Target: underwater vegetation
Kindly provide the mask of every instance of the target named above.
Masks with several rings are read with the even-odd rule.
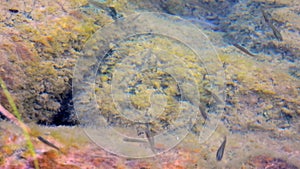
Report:
[[[0,108],[0,168],[41,168],[127,168],[273,168],[299,168],[300,94],[300,44],[300,17],[299,0],[247,0],[243,1],[193,0],[184,1],[176,0],[163,1],[159,0],[141,1],[131,0],[107,1],[95,0],[46,1],[26,0],[22,3],[16,0],[1,1],[0,12],[0,75],[12,97],[7,98],[4,90],[0,89],[0,104],[10,113],[18,108],[19,114],[14,114],[17,119],[21,119],[31,131],[27,134],[20,128]],[[216,48],[225,73],[225,107],[219,126],[210,141],[199,145],[196,137],[203,130],[203,126],[212,119],[213,111],[218,108],[218,99],[214,98],[215,92],[206,89],[210,80],[203,80],[206,75],[205,66],[198,64],[196,57],[184,47],[175,45],[161,37],[145,37],[138,42],[130,39],[115,49],[130,55],[133,63],[139,65],[145,60],[138,60],[136,51],[150,48],[156,45],[163,47],[149,52],[156,53],[164,47],[168,52],[160,61],[171,62],[171,55],[179,56],[185,60],[198,86],[198,91],[201,95],[200,121],[193,126],[189,136],[177,147],[156,158],[142,159],[127,159],[107,152],[92,143],[84,134],[75,113],[72,97],[72,87],[73,69],[78,58],[82,56],[85,43],[94,33],[105,25],[137,12],[163,12],[183,18],[193,23],[206,33]],[[149,85],[161,91],[153,98],[162,105],[169,104],[164,113],[158,117],[159,124],[154,123],[149,132],[158,134],[172,126],[173,118],[178,116],[179,108],[177,104],[181,99],[180,88],[169,74],[154,68],[136,75],[136,79],[131,81],[127,92],[130,96],[131,102],[136,109],[142,110],[149,107],[149,94],[146,90]],[[104,60],[95,83],[95,93],[99,96],[97,101],[102,112],[112,126],[132,126],[131,121],[121,116],[108,96],[113,78],[113,71],[122,55],[116,51],[112,51],[111,56]],[[226,148],[216,156],[224,135],[226,135]],[[176,70],[180,75],[185,69],[177,66]],[[187,90],[188,95],[196,92]],[[162,93],[169,96],[162,99]],[[143,125],[140,130],[146,130]],[[154,63],[149,59],[150,65]]]

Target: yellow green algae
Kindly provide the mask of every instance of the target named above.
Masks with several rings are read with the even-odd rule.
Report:
[[[278,132],[277,127],[282,127],[286,126],[290,127],[288,118],[286,122],[282,121],[279,121],[271,123],[265,122],[274,118],[280,118],[281,113],[296,119],[299,114],[298,108],[300,103],[298,91],[299,85],[299,79],[290,76],[287,71],[283,72],[282,69],[277,68],[283,65],[263,62],[259,62],[254,58],[250,58],[240,55],[233,54],[231,55],[221,55],[220,58],[227,65],[225,70],[226,72],[227,84],[231,86],[231,90],[226,91],[232,103],[238,103],[234,109],[234,107],[230,108],[231,113],[237,115],[233,117],[240,122],[241,128],[248,128],[256,130],[264,130],[273,131],[274,133]],[[259,99],[265,100],[264,102],[259,104],[258,105]],[[244,105],[244,103],[249,104],[252,108]],[[288,133],[285,133],[291,137],[293,136]],[[257,113],[261,116],[256,116]],[[258,119],[259,123],[256,123]],[[295,127],[293,130],[297,130]]]
[[[92,18],[87,15],[80,12],[79,7],[87,4],[87,1],[74,1],[60,2],[44,1],[34,4],[31,10],[25,10],[29,13],[24,13],[24,6],[19,6],[17,2],[11,2],[1,7],[4,11],[8,11],[7,15],[3,15],[0,31],[3,40],[1,44],[1,50],[5,54],[3,59],[0,63],[3,71],[11,71],[12,77],[4,74],[0,76],[7,76],[13,81],[15,86],[10,86],[15,91],[15,95],[19,95],[16,99],[21,113],[24,117],[25,122],[35,120],[33,117],[40,117],[39,123],[51,123],[51,119],[56,113],[61,106],[60,101],[66,92],[71,90],[69,83],[72,75],[72,69],[79,54],[77,51],[81,49],[83,44],[89,37],[100,26],[93,24],[97,20],[104,23],[109,19],[104,15],[97,15],[97,18]],[[48,106],[42,106],[36,99],[45,93],[49,95]],[[19,13],[15,15],[8,13],[9,9],[18,9]],[[15,21],[11,23],[15,28],[7,28],[4,24],[8,24],[11,19]],[[8,63],[14,61],[18,63],[17,65],[6,64],[6,58]],[[19,71],[18,75],[15,75],[14,70]],[[25,1],[25,6],[32,3]],[[17,88],[22,88],[22,90],[16,90]],[[9,79],[4,78],[5,82]],[[28,18],[26,14],[31,15]]]
[[[64,99],[62,95],[71,90],[70,81],[72,77],[72,70],[84,44],[93,33],[104,25],[114,20],[104,12],[106,8],[113,7],[119,12],[131,13],[132,4],[122,1],[108,1],[98,4],[94,1],[80,0],[72,0],[70,1],[25,1],[21,4],[17,1],[3,2],[0,8],[0,33],[1,37],[0,48],[1,55],[0,66],[0,75],[7,84],[25,121],[37,121],[44,124],[51,123],[53,118],[62,105],[60,100]],[[298,142],[299,138],[297,122],[300,114],[299,79],[292,77],[288,72],[288,62],[279,62],[275,59],[263,60],[270,56],[261,56],[264,58],[249,58],[232,46],[219,51],[219,56],[224,65],[226,84],[226,92],[230,106],[227,105],[224,118],[227,123],[220,127],[212,137],[210,141],[200,145],[197,144],[197,135],[190,135],[176,148],[171,150],[166,156],[162,156],[164,167],[185,168],[212,168],[235,168],[250,167],[247,160],[252,156],[264,154],[283,158],[299,166],[299,147]],[[103,164],[108,157],[113,160],[117,156],[108,155],[90,142],[79,127],[43,127],[35,125],[30,125],[32,132],[31,136],[41,162],[45,168],[52,162],[49,158],[54,159],[56,167],[83,168]],[[201,101],[208,104],[212,101],[203,88],[208,82],[201,80],[206,72],[204,68],[195,63],[197,59],[192,52],[163,38],[153,38],[154,44],[143,43],[139,47],[129,43],[124,48],[127,53],[135,53],[135,51],[156,46],[163,46],[168,52],[166,56],[179,56],[185,60],[199,87],[199,92],[204,96]],[[13,125],[6,122],[1,122],[1,141],[0,166],[5,163],[6,158],[14,156],[14,152],[20,152],[28,157],[22,149],[27,146],[20,133],[13,133],[18,129]],[[270,13],[276,21],[280,23],[288,22],[289,26],[298,29],[299,25],[296,7],[275,9]],[[280,29],[285,42],[274,42],[275,46],[280,47],[289,44],[291,48],[298,49],[298,40],[297,31],[293,32]],[[172,86],[170,81],[163,82],[152,79],[149,83],[158,88],[164,85],[170,85],[166,91],[168,95],[167,102],[171,105],[175,102],[171,98],[177,93],[176,86]],[[232,132],[228,138],[228,143],[223,161],[219,163],[215,162],[215,153],[220,143],[223,135],[227,135]],[[141,109],[148,107],[149,102],[143,100],[150,95],[143,87],[140,93],[131,98],[136,107]],[[117,114],[111,100],[104,98],[97,100],[103,111],[106,115]],[[100,95],[109,94],[109,83],[110,77],[106,75],[101,75],[98,80],[103,83],[103,87],[95,86],[96,93]],[[63,149],[64,154],[59,153],[39,141],[36,137],[41,135]],[[168,10],[175,13],[186,12],[178,5],[183,3],[178,1],[169,1]],[[172,115],[176,115],[176,106],[168,106],[167,114],[160,119],[172,122]],[[271,0],[266,2],[281,5],[296,5],[298,1]],[[207,31],[213,41],[218,43],[222,41],[218,33]],[[140,167],[148,166],[153,168],[153,159],[142,159]],[[126,167],[124,160],[120,158],[110,163],[115,163],[119,168]],[[12,110],[5,99],[3,93],[0,93],[2,103]],[[78,157],[67,166],[63,166],[67,160],[74,157]],[[150,74],[155,77],[165,74],[159,70],[155,73]],[[7,9],[19,9],[19,14],[10,13]],[[90,4],[94,5],[94,10],[84,8]],[[176,69],[179,73],[184,71],[181,66]],[[77,158],[89,157],[85,162]],[[127,162],[140,166],[134,160]],[[195,128],[200,131],[204,128],[199,126]],[[140,64],[141,60],[136,59],[135,63]],[[186,165],[180,165],[185,159]],[[105,8],[97,10],[99,6]],[[237,132],[243,132],[242,136]],[[31,14],[28,18],[26,14]],[[171,59],[166,57],[166,61]],[[7,143],[15,139],[12,143]],[[95,158],[94,156],[104,156]],[[15,159],[17,164],[19,159]]]
[[[120,55],[112,56],[109,60],[104,62],[108,65],[113,65],[117,63],[117,58],[125,56],[129,56],[132,64],[143,65],[145,61],[142,55],[145,55],[144,51],[149,48],[152,49],[152,53],[158,53],[159,60],[168,63],[172,66],[174,66],[174,72],[180,75],[187,75],[184,77],[178,76],[177,80],[181,80],[184,78],[187,80],[195,79],[195,83],[198,87],[196,91],[192,91],[193,88],[182,86],[181,87],[186,89],[185,94],[189,93],[196,94],[198,89],[202,94],[204,90],[203,87],[207,82],[202,79],[206,70],[201,66],[201,62],[197,56],[192,51],[178,43],[163,37],[153,37],[145,35],[143,38],[135,40],[129,41],[118,46],[118,50],[122,51]],[[129,86],[134,86],[127,89],[126,92],[131,92],[132,88],[134,88],[135,95],[128,96],[134,107],[139,110],[145,110],[151,105],[151,97],[157,97],[154,99],[161,99],[161,104],[166,104],[163,113],[159,116],[159,120],[171,125],[173,117],[178,116],[179,111],[178,100],[173,98],[177,95],[181,95],[176,81],[170,75],[159,68],[154,69],[150,66],[146,66],[144,71],[140,72],[130,72],[130,74],[135,74],[134,79],[129,82]],[[97,101],[102,111],[101,113],[105,116],[117,115],[117,117],[121,117],[121,112],[116,109],[114,105],[107,103],[115,102],[117,103],[126,101],[124,97],[118,97],[119,93],[113,93],[113,97],[104,97],[110,94],[111,90],[111,76],[107,76],[110,70],[109,66],[105,66],[101,69],[101,73],[97,79],[95,89]],[[156,90],[164,92],[166,96],[159,98],[161,96],[151,93]],[[137,80],[142,80],[144,85],[137,85]],[[208,97],[202,97],[203,102],[208,102]],[[160,124],[156,124],[158,128],[155,130],[161,130]],[[114,76],[114,78],[122,78],[121,74],[120,76]],[[187,69],[189,70],[189,74],[185,74]],[[148,89],[150,85],[153,89],[152,90]],[[128,120],[122,119],[123,123]],[[162,103],[164,99],[167,103]],[[148,41],[144,41],[143,39],[148,39]],[[120,66],[122,70],[122,65],[115,65]],[[163,51],[167,53],[159,53]],[[180,96],[184,98],[188,96]],[[103,82],[103,75],[105,79]]]

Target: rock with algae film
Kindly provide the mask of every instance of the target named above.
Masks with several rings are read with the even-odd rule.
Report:
[[[25,122],[36,122],[41,124],[62,125],[73,125],[77,124],[72,105],[71,81],[73,68],[77,58],[81,56],[84,44],[96,30],[120,17],[126,16],[137,11],[152,11],[165,12],[185,18],[192,22],[210,36],[220,48],[219,55],[226,73],[226,109],[221,123],[231,132],[222,161],[216,164],[215,153],[219,145],[217,136],[225,133],[217,131],[210,143],[196,144],[197,139],[187,138],[182,144],[156,159],[125,159],[108,153],[91,143],[81,131],[81,127],[61,127],[53,128],[30,125],[32,133],[31,138],[35,147],[40,168],[115,168],[208,168],[212,166],[216,168],[264,168],[268,167],[287,168],[299,167],[299,144],[294,140],[299,140],[299,108],[300,104],[299,91],[299,1],[272,0],[222,1],[211,0],[197,1],[193,0],[185,1],[174,0],[170,1],[126,1],[98,0],[44,1],[27,0],[23,1],[1,1],[0,12],[0,75],[6,83]],[[0,121],[0,168],[29,168],[34,166],[21,131],[8,122]],[[153,127],[159,131],[169,126],[177,110],[174,104],[178,96],[178,88],[167,74],[157,70],[158,75],[168,77],[161,81],[151,70],[138,76],[149,75],[150,80],[144,76],[144,81],[158,89],[164,88],[169,97],[163,98],[161,93],[156,93],[154,98],[162,104],[169,103],[166,113],[158,118],[165,125]],[[152,38],[153,42],[163,44],[168,50],[170,55],[175,54],[187,60],[187,66],[198,80],[196,82],[200,87],[201,101],[205,107],[206,114],[210,120],[214,110],[213,107],[217,104],[210,94],[204,90],[203,86],[207,85],[207,81],[201,80],[206,72],[203,66],[199,66],[191,53],[161,38]],[[95,87],[95,92],[106,95],[108,91],[100,90],[109,87],[111,66],[115,60],[108,60]],[[137,91],[133,89],[138,84],[133,80],[129,93],[138,93],[131,100],[137,109],[142,109],[148,106],[149,102],[140,100],[147,97],[151,94],[144,92],[145,86],[140,85]],[[98,99],[98,103],[109,119],[115,119],[112,123],[129,124],[127,120],[121,121],[109,99]],[[283,41],[278,41],[274,35],[270,26],[264,22],[261,8],[267,11],[269,18],[282,36]],[[134,52],[150,44],[134,45],[134,40],[122,47],[135,58]],[[258,54],[252,59],[234,48],[231,42],[240,44],[252,53]],[[62,152],[57,151],[37,139],[39,135],[60,148]],[[192,137],[204,130],[203,123],[197,123],[192,130]],[[12,110],[1,89],[0,101],[7,109]],[[136,58],[133,63],[139,64],[143,61]],[[186,96],[192,95],[193,91],[186,90]],[[184,68],[178,67],[175,71],[182,72]],[[171,61],[167,57],[160,61]],[[267,152],[272,155],[261,156]],[[102,81],[103,86],[97,84]]]

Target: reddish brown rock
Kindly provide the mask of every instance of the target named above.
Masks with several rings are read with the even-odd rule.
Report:
[[[297,169],[299,168],[295,166],[282,159],[278,158],[275,158],[267,156],[259,155],[260,156],[256,156],[252,158],[251,158],[249,163],[255,168],[258,169]]]

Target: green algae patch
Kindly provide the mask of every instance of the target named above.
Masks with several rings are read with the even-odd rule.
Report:
[[[35,64],[30,67],[28,67],[26,71],[29,76],[32,77],[37,78],[34,80],[42,81],[40,80],[47,79],[56,79],[58,76],[57,72],[54,68],[54,63],[50,62],[42,62],[44,63],[36,64]]]
[[[242,83],[242,85],[240,91],[242,91],[246,92],[249,90],[253,90],[260,93],[264,94],[268,94],[272,95],[276,93],[273,87],[272,80],[271,82],[269,76],[273,74],[270,71],[270,69],[266,68],[259,63],[249,58],[237,55],[220,55],[220,57],[221,61],[228,65],[226,69],[225,70],[227,74],[227,76],[231,76],[230,79],[234,79],[241,83]]]
[[[20,112],[25,121],[31,121],[48,124],[53,123],[54,119],[61,109],[61,103],[68,95],[70,88],[70,81],[72,74],[72,69],[81,48],[86,40],[99,26],[94,24],[94,18],[81,12],[80,7],[87,4],[87,1],[75,0],[73,1],[67,1],[63,2],[49,1],[38,2],[33,5],[34,10],[28,11],[26,16],[21,4],[18,14],[6,18],[5,22],[9,23],[10,19],[13,20],[10,27],[1,26],[0,30],[1,38],[0,51],[4,58],[0,62],[1,77],[8,83],[10,89],[14,91],[14,96],[20,110]],[[96,17],[104,17],[107,15],[101,14]],[[29,3],[24,2],[25,5]]]
[[[158,117],[166,123],[171,123],[174,116],[178,116],[178,100],[174,97],[180,97],[180,89],[176,84],[176,80],[180,80],[188,68],[189,74],[185,77],[187,80],[196,79],[195,83],[200,86],[196,90],[204,91],[203,87],[204,81],[200,80],[206,73],[205,65],[199,65],[199,60],[195,54],[186,47],[184,47],[178,42],[171,41],[164,37],[149,36],[145,36],[136,39],[133,37],[123,42],[116,50],[120,50],[121,52],[112,56],[107,60],[105,62],[99,71],[101,72],[97,78],[95,91],[96,93],[97,100],[104,116],[109,117],[121,113],[115,107],[107,103],[115,102],[119,103],[125,101],[118,95],[121,93],[115,93],[112,90],[114,96],[112,101],[110,97],[106,97],[111,91],[110,87],[113,80],[111,74],[122,73],[118,70],[123,68],[121,64],[118,63],[120,58],[127,60],[122,56],[128,56],[133,65],[135,64],[145,68],[139,72],[131,72],[131,74],[135,74],[135,76],[132,80],[128,82],[128,88],[125,92],[133,93],[129,95],[129,100],[136,109],[140,110],[144,110],[151,106],[154,100],[160,100],[161,106],[166,106],[166,111]],[[154,61],[142,59],[140,55],[147,55],[147,48],[153,49],[151,52],[158,57],[159,61],[157,62],[167,63],[169,62],[174,70],[170,71],[171,74],[176,72],[178,79],[176,79],[159,67],[161,65],[154,66]],[[185,86],[180,86],[186,90],[184,94],[199,92],[197,91],[192,91],[193,88]],[[154,92],[155,90],[164,93],[164,97],[160,94]],[[143,84],[138,85],[138,79],[140,79]],[[178,60],[182,60],[182,62],[173,60],[176,56]],[[122,119],[123,123],[128,120]],[[140,53],[137,51],[146,51]],[[160,53],[163,57],[159,57]],[[182,65],[183,61],[186,65]],[[120,77],[117,75],[114,78]]]
[[[228,86],[226,90],[227,96],[227,102],[235,105],[229,107],[228,112],[232,116],[226,116],[234,125],[229,126],[235,130],[245,131],[249,130],[257,132],[258,131],[266,131],[275,134],[283,129],[288,130],[287,133],[295,132],[297,127],[293,125],[298,116],[299,99],[299,92],[297,88],[298,84],[300,83],[298,79],[292,77],[288,72],[286,63],[276,64],[264,61],[262,62],[252,58],[246,57],[232,53],[231,55],[220,55],[220,59],[224,62],[224,69],[226,73],[226,82]],[[279,70],[278,67],[284,68]]]

